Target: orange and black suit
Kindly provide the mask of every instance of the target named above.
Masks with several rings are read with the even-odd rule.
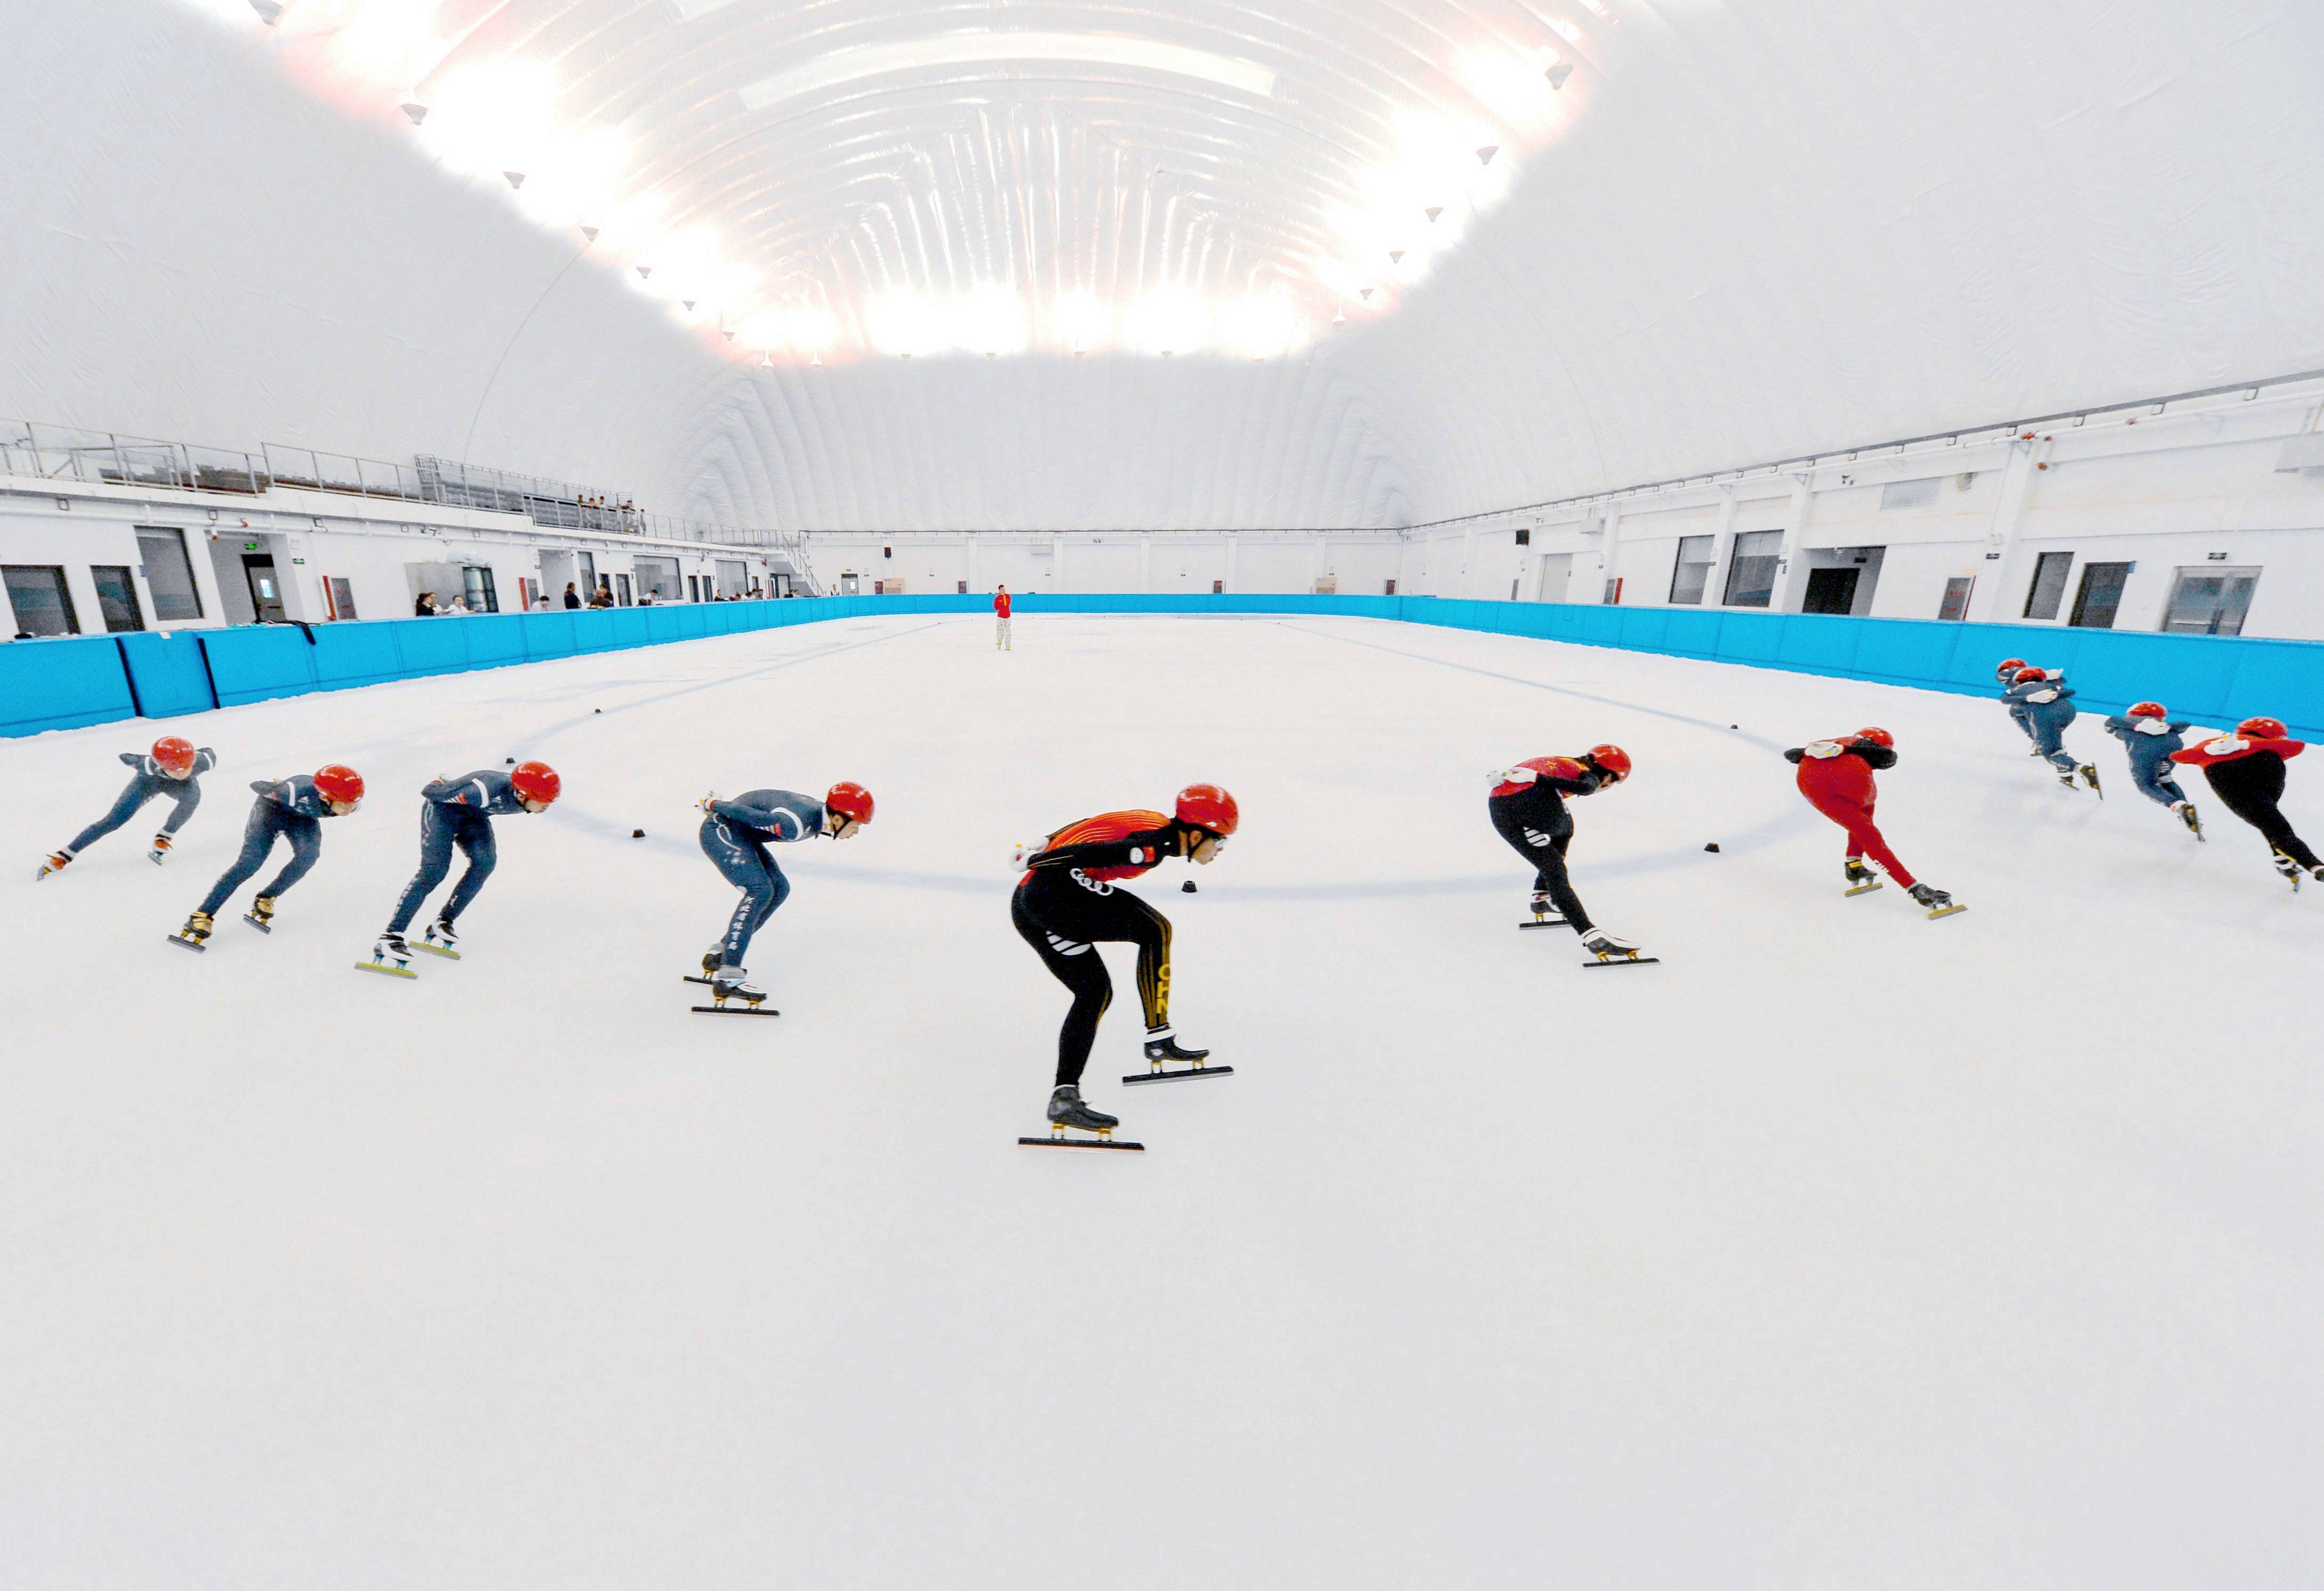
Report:
[[[1182,834],[1173,820],[1158,811],[1128,810],[1085,819],[1054,832],[1031,859],[1012,898],[1011,922],[1074,998],[1060,1032],[1056,1085],[1077,1085],[1086,1064],[1098,1024],[1111,998],[1111,984],[1095,945],[1102,943],[1133,942],[1139,948],[1137,979],[1148,1030],[1167,1026],[1171,924],[1148,903],[1117,886],[1183,852]]]

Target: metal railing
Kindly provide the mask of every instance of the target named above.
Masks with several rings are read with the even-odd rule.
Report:
[[[737,527],[638,510],[625,494],[593,491],[575,484],[420,455],[409,465],[267,442],[254,453],[28,421],[0,419],[0,474],[45,480],[260,495],[278,486],[523,515],[542,528],[759,548],[781,553],[796,583],[816,589],[800,536],[778,529]]]

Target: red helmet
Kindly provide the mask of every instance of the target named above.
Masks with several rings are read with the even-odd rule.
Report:
[[[171,777],[182,779],[191,772],[198,755],[197,750],[188,740],[171,735],[157,740],[152,746],[151,754],[155,763]]]
[[[2026,660],[2017,658],[2009,658],[2002,660],[1997,667],[1997,679],[2013,679],[2017,671],[2026,667]]]
[[[2022,684],[2043,681],[2048,677],[2046,672],[2039,667],[2024,667],[2019,668],[2012,677],[2012,684]]]
[[[873,797],[864,786],[852,781],[841,781],[833,785],[827,792],[824,804],[827,810],[837,812],[853,822],[862,823],[872,821],[875,808]]]
[[[1893,735],[1883,727],[1866,727],[1857,731],[1853,739],[1861,741],[1866,741],[1888,749],[1893,749],[1895,742]]]
[[[319,768],[313,777],[317,792],[334,805],[351,807],[360,803],[365,788],[362,775],[342,764],[331,764]]]
[[[1212,784],[1195,784],[1179,792],[1176,801],[1176,816],[1178,822],[1204,829],[1222,837],[1233,835],[1239,824],[1239,807],[1233,797],[1222,787]]]
[[[2254,716],[2245,720],[2237,725],[2237,734],[2250,739],[2260,740],[2282,740],[2288,736],[2287,727],[2281,720],[2267,716]]]
[[[1632,770],[1632,761],[1628,754],[1619,747],[1610,744],[1599,744],[1583,754],[1582,760],[1612,777],[1615,782],[1626,781]]]
[[[561,779],[555,770],[543,762],[529,760],[517,765],[510,773],[512,786],[521,799],[546,805],[557,800],[561,789]]]
[[[2167,711],[2163,704],[2153,701],[2143,701],[2130,706],[2125,715],[2131,718],[2168,718]]]

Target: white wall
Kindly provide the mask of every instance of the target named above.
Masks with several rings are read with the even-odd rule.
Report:
[[[964,579],[972,592],[988,592],[1003,583],[1015,592],[1102,593],[1210,593],[1215,580],[1229,593],[1312,593],[1320,578],[1335,577],[1342,594],[1381,594],[1387,580],[1397,577],[1404,557],[1403,538],[1394,531],[1111,532],[1084,534],[899,530],[887,535],[813,531],[805,537],[807,555],[825,588],[835,591],[844,574],[854,573],[868,594],[874,580],[902,579],[907,593],[949,593]]]

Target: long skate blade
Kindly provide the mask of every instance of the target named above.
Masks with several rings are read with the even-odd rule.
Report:
[[[780,1011],[770,1007],[712,1005],[689,1007],[694,1013],[703,1014],[767,1016],[779,1016]]]
[[[1955,903],[1928,912],[1926,915],[1930,921],[1965,911],[1967,907],[1964,904]]]
[[[1582,963],[1585,969],[1613,966],[1628,966],[1660,964],[1660,958],[1626,955],[1594,959]]]
[[[1142,1143],[1106,1139],[1020,1136],[1018,1141],[1020,1146],[1071,1150],[1144,1152],[1145,1146]]]
[[[456,961],[462,958],[458,952],[434,943],[423,941],[410,943],[410,949]]]
[[[1521,922],[1517,925],[1522,930],[1531,930],[1547,928],[1571,926],[1564,918],[1552,918],[1537,921]]]
[[[188,938],[179,933],[173,933],[168,935],[169,943],[198,953],[204,953],[207,948],[206,944]]]
[[[1151,1071],[1148,1073],[1124,1076],[1121,1081],[1126,1085],[1138,1085],[1197,1078],[1231,1076],[1234,1070],[1231,1066],[1193,1066],[1176,1070]]]
[[[1880,889],[1883,886],[1880,881],[1877,880],[1845,889],[1843,893],[1845,897],[1852,897]]]
[[[416,979],[417,974],[405,966],[392,966],[381,961],[354,963],[355,970],[410,979]]]
[[[263,933],[271,933],[271,924],[250,914],[244,914],[243,921]]]
[[[682,975],[682,981],[707,987],[713,985],[715,980],[706,976]]]

